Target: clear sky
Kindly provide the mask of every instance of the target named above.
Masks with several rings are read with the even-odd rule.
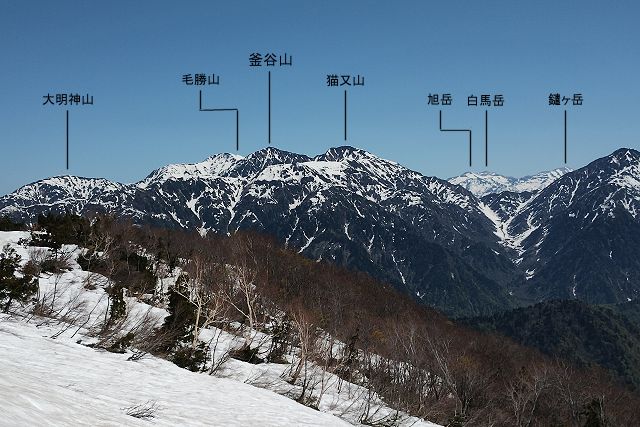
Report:
[[[240,111],[240,154],[245,155],[267,145],[267,68],[249,68],[249,53],[291,54],[293,66],[272,68],[272,144],[281,149],[315,155],[343,144],[343,88],[326,86],[326,74],[359,74],[365,76],[365,86],[348,89],[348,143],[427,174],[446,178],[469,170],[466,134],[438,132],[438,107],[427,106],[428,93],[452,93],[454,104],[443,108],[444,127],[471,128],[474,133],[474,170],[484,170],[484,108],[467,107],[467,95],[503,94],[506,105],[489,109],[489,170],[516,176],[563,166],[563,109],[547,105],[549,93],[584,94],[583,106],[568,106],[568,166],[579,167],[620,147],[640,148],[639,131],[640,8],[637,1],[334,1],[54,1],[0,1],[0,142],[0,195],[29,182],[64,173],[130,182],[138,181],[154,169],[168,163],[195,162],[219,152],[235,152],[235,118],[233,113],[198,112],[198,87],[181,83],[182,74],[206,73],[220,75],[220,86],[204,86],[205,107],[237,107]],[[94,106],[43,106],[43,95],[69,92],[93,95]],[[65,110],[70,115],[70,170],[65,169]]]

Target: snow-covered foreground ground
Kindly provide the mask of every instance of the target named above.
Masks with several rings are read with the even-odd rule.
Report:
[[[105,277],[83,271],[75,261],[75,255],[70,262],[71,270],[58,275],[42,275],[39,280],[41,297],[56,290],[55,306],[63,318],[68,313],[76,313],[73,327],[57,319],[34,317],[20,309],[14,316],[0,315],[0,426],[118,426],[122,425],[197,426],[333,426],[357,424],[364,412],[369,412],[371,422],[395,414],[377,396],[367,399],[368,389],[344,381],[316,366],[311,366],[320,379],[321,398],[317,401],[319,412],[285,396],[295,396],[299,388],[283,380],[292,365],[267,363],[255,365],[230,358],[222,364],[215,376],[204,373],[193,373],[170,362],[150,355],[135,361],[127,360],[132,353],[118,354],[86,346],[97,341],[91,330],[101,323],[107,309],[104,285],[108,282]],[[167,313],[164,309],[150,306],[134,298],[127,298],[127,325],[132,328],[139,319],[147,318],[158,327]],[[213,327],[202,331],[201,339],[218,343],[211,354],[217,360],[242,343],[241,337]],[[0,248],[7,243],[16,249],[24,264],[34,249],[20,244],[20,239],[28,239],[28,232],[0,232]],[[403,426],[430,427],[436,425],[400,413],[398,423]],[[131,414],[146,411],[152,417],[138,418]],[[63,248],[77,256],[78,250],[74,245]],[[268,342],[269,337],[255,331],[262,342]],[[85,287],[89,280],[95,286]]]
[[[20,321],[3,318],[0,323],[0,426],[109,426],[120,425],[143,426],[155,425],[162,426],[336,426],[349,424],[332,415],[319,412],[272,392],[233,380],[195,373],[182,369],[167,361],[151,357],[136,361],[127,361],[127,355],[99,351],[76,343],[67,337],[48,338],[56,331]],[[150,406],[155,404],[154,418],[147,420],[139,419],[127,414],[127,409],[137,405]]]

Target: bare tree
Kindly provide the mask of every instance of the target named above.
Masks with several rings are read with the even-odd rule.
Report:
[[[294,329],[294,333],[297,339],[295,343],[298,345],[297,361],[291,364],[289,375],[289,382],[292,384],[300,384],[301,390],[296,400],[302,403],[309,404],[311,400],[311,395],[315,385],[313,376],[311,358],[316,347],[317,333],[317,328],[313,325],[308,316],[303,310],[300,309],[293,312],[291,316]]]
[[[560,410],[567,414],[568,421],[572,426],[579,427],[581,424],[581,413],[585,405],[592,399],[592,395],[598,395],[590,390],[589,383],[583,375],[579,375],[574,366],[564,361],[557,360],[554,365],[553,374],[551,378],[551,383],[560,404]]]
[[[191,304],[194,310],[193,335],[191,346],[194,350],[199,342],[201,330],[207,328],[220,320],[226,309],[226,295],[223,288],[222,272],[205,254],[198,252],[182,266],[184,271],[182,286],[178,286],[173,290]]]
[[[256,329],[259,295],[254,283],[255,279],[255,271],[245,264],[230,266],[227,270],[229,281],[224,293],[224,296],[228,304],[248,323],[248,327],[243,328],[244,347],[250,348],[253,342],[254,336]]]
[[[435,359],[438,375],[443,381],[447,391],[457,399],[457,413],[464,417],[468,416],[473,406],[478,407],[482,400],[488,393],[488,388],[492,374],[487,366],[482,366],[477,358],[469,348],[465,348],[458,344],[455,348],[451,339],[447,338],[436,340],[429,338],[429,347]]]
[[[529,427],[533,424],[542,394],[549,388],[549,383],[550,377],[548,367],[544,364],[535,364],[529,368],[522,367],[518,374],[507,381],[505,389],[507,402],[510,406],[516,426],[521,427]]]
[[[106,225],[98,226],[94,223],[89,234],[87,241],[87,247],[82,252],[80,256],[86,260],[86,270],[92,271],[92,269],[96,263],[104,260],[108,256],[112,255],[112,251],[116,243],[116,239],[113,232],[111,222],[108,220]],[[103,218],[103,224],[105,221]]]

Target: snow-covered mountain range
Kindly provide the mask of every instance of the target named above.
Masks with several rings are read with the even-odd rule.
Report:
[[[274,235],[279,241],[313,259],[330,261],[372,274],[449,313],[464,315],[498,310],[520,304],[525,298],[570,297],[609,302],[634,299],[640,289],[640,265],[618,264],[626,252],[608,237],[618,234],[626,241],[640,236],[638,215],[640,199],[639,152],[623,148],[576,171],[557,170],[519,179],[487,174],[466,174],[448,181],[426,176],[354,147],[336,147],[314,158],[269,147],[245,157],[229,154],[216,155],[196,164],[176,164],[160,168],[136,184],[120,184],[101,179],[58,177],[29,184],[0,199],[0,214],[21,220],[34,220],[39,214],[51,211],[80,213],[110,212],[142,224],[198,230],[202,233],[233,233],[239,230],[254,230]],[[580,250],[573,245],[585,239],[599,251]],[[599,275],[597,280],[587,272],[598,267]],[[557,275],[558,268],[567,274]]]
[[[566,173],[571,172],[571,168],[559,168],[549,171],[541,172],[533,175],[517,178],[500,175],[492,172],[468,172],[458,176],[450,178],[448,181],[454,184],[462,186],[478,197],[482,197],[489,194],[507,191],[519,193],[524,192],[535,192],[541,190]]]

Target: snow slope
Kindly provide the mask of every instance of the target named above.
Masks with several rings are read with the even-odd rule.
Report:
[[[15,320],[4,318],[0,321],[0,399],[2,406],[1,426],[32,426],[36,425],[63,426],[110,426],[117,425],[148,426],[150,422],[127,415],[127,407],[156,404],[155,416],[151,421],[158,426],[244,426],[255,425],[278,426],[336,426],[349,424],[331,415],[316,411],[275,393],[233,380],[194,373],[178,367],[170,362],[155,358],[147,358],[134,362],[125,360],[129,356],[91,349],[67,337],[47,338],[53,331]]]

